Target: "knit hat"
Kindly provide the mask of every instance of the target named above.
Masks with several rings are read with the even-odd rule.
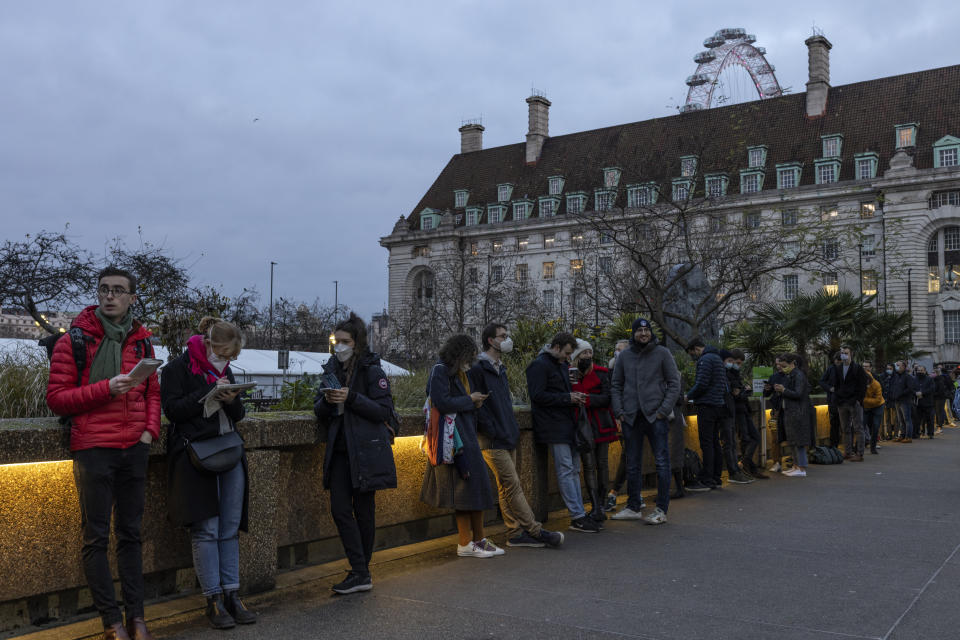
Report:
[[[584,340],[577,338],[577,347],[571,355],[571,362],[575,362],[577,358],[583,351],[588,350],[593,350],[591,344]]]
[[[719,355],[722,360],[725,360],[733,357],[732,352],[726,349],[722,349],[719,351]]]
[[[646,327],[652,331],[652,327],[649,321],[645,318],[640,317],[634,320],[632,324],[632,333],[636,333],[637,330],[641,327]]]

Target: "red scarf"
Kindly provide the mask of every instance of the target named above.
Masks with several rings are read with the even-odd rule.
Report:
[[[188,353],[190,357],[191,367],[191,373],[204,376],[207,383],[215,383],[217,379],[221,378],[229,365],[225,366],[223,370],[218,373],[214,367],[208,360],[206,346],[204,342],[204,336],[200,335],[193,335],[187,342]]]

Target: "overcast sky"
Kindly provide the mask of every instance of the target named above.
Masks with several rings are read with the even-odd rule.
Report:
[[[254,285],[267,302],[270,260],[276,261],[274,296],[333,304],[334,280],[340,281],[340,301],[368,316],[384,307],[387,297],[387,252],[377,244],[400,216],[408,214],[458,147],[460,120],[483,116],[485,148],[523,141],[527,129],[527,97],[534,86],[551,99],[550,134],[557,135],[668,115],[686,98],[685,78],[696,70],[692,58],[705,38],[721,27],[741,27],[756,35],[782,86],[805,91],[807,54],[803,42],[815,24],[832,43],[831,82],[836,85],[960,63],[957,42],[960,6],[956,0],[908,2],[638,2],[495,1],[383,2],[121,1],[59,2],[4,0],[0,9],[0,193],[4,240],[66,226],[78,243],[98,252],[117,234],[137,243],[137,232],[187,261],[197,282],[222,286],[228,295]]]

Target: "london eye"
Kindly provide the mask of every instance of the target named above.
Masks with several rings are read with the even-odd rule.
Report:
[[[719,30],[703,42],[705,49],[693,57],[698,66],[695,72],[685,80],[689,88],[685,103],[681,110],[685,112],[705,109],[724,104],[732,104],[758,99],[765,99],[783,95],[783,91],[776,78],[773,67],[765,58],[766,49],[755,45],[756,37],[741,28],[727,28]]]

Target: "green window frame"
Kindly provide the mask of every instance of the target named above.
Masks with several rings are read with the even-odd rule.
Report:
[[[603,189],[615,189],[618,187],[622,172],[619,167],[607,167],[602,169]]]
[[[938,140],[933,146],[934,162],[934,167],[938,168],[955,167],[960,166],[960,139],[947,135]]]
[[[915,122],[895,125],[895,147],[898,149],[903,148],[914,147],[917,145],[918,127],[918,123]]]
[[[763,190],[763,185],[765,173],[764,169],[745,169],[740,171],[740,194],[746,194],[757,193]],[[754,185],[756,188],[752,188]]]
[[[841,161],[837,158],[820,158],[815,161],[815,180],[816,184],[832,184],[839,181],[840,175]]]
[[[877,153],[872,151],[855,154],[854,159],[854,163],[855,179],[859,180],[876,178],[879,156]]]
[[[795,188],[799,186],[802,172],[802,163],[798,162],[788,162],[786,163],[779,163],[776,165],[777,179],[777,188],[782,189]]]
[[[726,196],[729,182],[729,178],[726,173],[713,173],[705,175],[705,193],[708,198],[713,198]]]

